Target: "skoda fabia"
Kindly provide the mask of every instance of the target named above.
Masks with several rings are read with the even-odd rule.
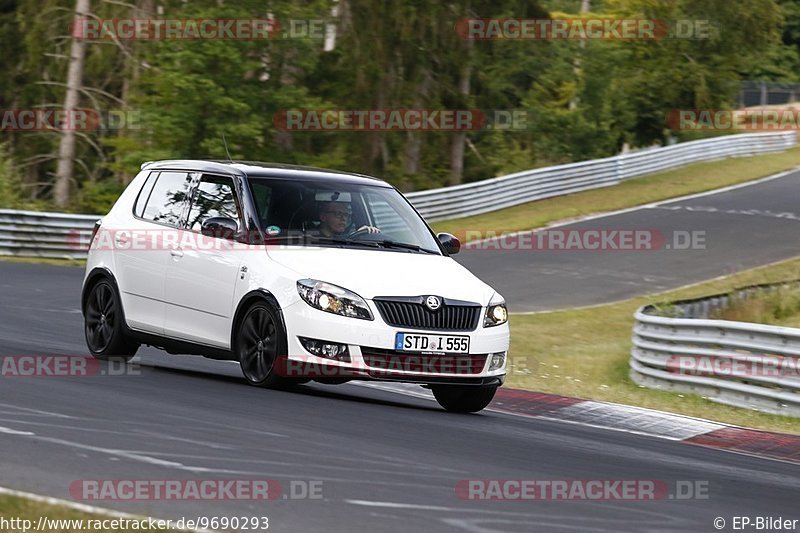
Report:
[[[377,380],[418,384],[431,389],[438,402],[449,411],[474,412],[486,407],[505,378],[509,333],[505,301],[500,295],[450,257],[459,251],[460,241],[450,234],[435,234],[401,193],[386,182],[367,176],[309,168],[244,162],[176,161],[148,162],[93,231],[82,292],[82,307],[87,345],[95,358],[129,360],[143,344],[178,353],[238,361],[248,384],[277,388],[313,380],[332,384],[355,380]]]

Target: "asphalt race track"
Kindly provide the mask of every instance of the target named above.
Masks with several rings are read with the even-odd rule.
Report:
[[[505,296],[512,312],[543,310],[605,303],[677,287],[792,257],[800,254],[800,170],[783,177],[712,194],[675,201],[666,201],[642,208],[562,226],[557,230],[642,230],[663,237],[665,246],[655,250],[554,250],[504,249],[499,245],[487,245],[485,249],[467,249],[455,257]],[[704,232],[705,246],[700,249],[675,249],[683,246],[687,232]],[[464,231],[486,231],[498,228],[464,228]],[[509,246],[516,247],[516,241],[511,240]],[[521,238],[519,248],[525,243]]]
[[[266,479],[279,481],[288,497],[290,487],[321,483],[322,499],[282,498],[265,503],[230,499],[200,502],[166,500],[85,502],[108,508],[166,518],[209,516],[269,516],[270,531],[510,531],[715,531],[714,518],[724,517],[730,530],[733,516],[797,518],[800,470],[796,465],[575,424],[485,411],[478,415],[445,414],[432,400],[355,384],[337,386],[309,385],[290,392],[246,387],[236,364],[142,349],[125,374],[79,377],[0,377],[0,486],[70,500],[69,486],[77,480]],[[507,296],[514,311],[595,303],[678,285],[797,255],[800,243],[797,206],[800,172],[782,178],[713,195],[669,203],[575,224],[576,228],[628,228],[706,230],[707,250],[615,252],[468,251],[462,260]],[[51,354],[86,356],[79,305],[81,269],[0,262],[0,355]],[[708,499],[637,501],[472,501],[459,498],[455,490],[458,481],[478,479],[599,480],[655,480],[673,488],[678,481],[708,483]],[[100,370],[116,371],[101,363]]]

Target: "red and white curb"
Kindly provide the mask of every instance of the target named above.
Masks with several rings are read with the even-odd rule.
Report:
[[[563,422],[666,439],[684,443],[795,463],[800,463],[800,435],[784,434],[738,427],[701,419],[644,408],[501,387],[492,403],[487,409],[494,412]],[[373,382],[360,382],[362,386],[433,400],[433,394],[417,385]]]

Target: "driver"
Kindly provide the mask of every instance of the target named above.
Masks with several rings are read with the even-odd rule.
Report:
[[[345,201],[324,201],[318,203],[318,214],[320,222],[319,231],[321,236],[330,237],[340,237],[362,233],[375,234],[380,233],[380,229],[374,226],[364,225],[349,234],[344,234],[351,223],[352,208],[349,202]]]

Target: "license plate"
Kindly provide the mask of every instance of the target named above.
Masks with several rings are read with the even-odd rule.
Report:
[[[398,351],[424,353],[469,353],[469,336],[437,335],[399,332],[396,334],[395,349]]]

